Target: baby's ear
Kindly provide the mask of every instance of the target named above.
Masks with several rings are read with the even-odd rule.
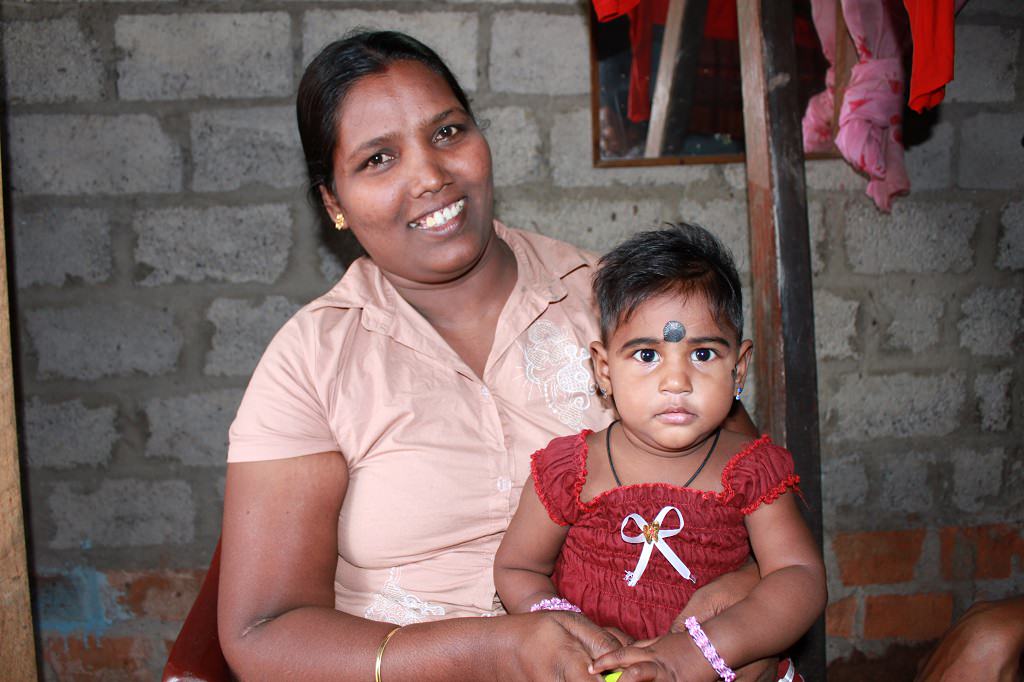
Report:
[[[599,393],[606,396],[611,395],[611,389],[610,376],[607,353],[606,349],[603,343],[599,341],[593,341],[590,346],[590,352],[593,365],[593,371],[597,387]]]
[[[741,342],[738,353],[736,367],[736,381],[738,387],[742,387],[745,381],[750,362],[753,354],[753,345],[751,340],[747,339]]]

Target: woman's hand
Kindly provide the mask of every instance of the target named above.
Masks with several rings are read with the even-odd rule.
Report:
[[[588,668],[593,660],[621,648],[623,643],[617,634],[596,625],[580,614],[559,611],[507,616],[502,619],[515,626],[508,634],[506,666],[498,661],[499,678],[525,682],[531,680],[544,680],[601,682],[601,676],[589,672]]]
[[[1016,682],[1021,674],[1021,656],[1024,649],[1024,596],[996,602],[976,602],[942,638],[936,648],[924,661],[916,678],[917,682],[948,682],[963,680],[982,682]]]

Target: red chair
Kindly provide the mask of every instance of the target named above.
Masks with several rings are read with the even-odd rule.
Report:
[[[220,548],[219,540],[207,573],[197,597],[170,652],[162,677],[163,682],[229,682],[234,680],[220,647],[217,624],[217,612]]]

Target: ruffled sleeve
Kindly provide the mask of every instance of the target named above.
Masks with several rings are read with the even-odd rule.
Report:
[[[574,524],[580,512],[579,496],[586,474],[586,437],[591,431],[585,430],[576,435],[555,438],[544,448],[534,453],[531,458],[531,471],[537,495],[553,521],[562,526]]]
[[[792,454],[787,450],[773,444],[767,436],[762,436],[732,458],[723,471],[722,476],[725,502],[745,514],[749,514],[756,510],[762,503],[770,504],[790,488],[798,491],[799,476],[795,475]]]

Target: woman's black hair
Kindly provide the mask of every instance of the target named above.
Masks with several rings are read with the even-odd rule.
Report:
[[[462,107],[472,117],[472,111],[467,97],[451,71],[436,53],[418,40],[400,32],[357,30],[323,48],[306,68],[298,89],[297,102],[297,115],[299,131],[308,171],[311,199],[320,204],[319,187],[323,185],[333,192],[333,160],[338,141],[338,115],[344,99],[353,85],[368,75],[383,73],[391,64],[400,61],[417,61],[443,78]]]
[[[714,235],[698,225],[679,223],[666,225],[664,229],[641,232],[620,244],[602,257],[593,283],[595,296],[599,306],[602,338],[606,343],[616,327],[629,319],[639,306],[650,298],[669,293],[687,296],[699,295],[705,298],[716,321],[720,324],[724,321],[735,330],[738,340],[742,338],[742,296],[738,274],[731,254]]]

